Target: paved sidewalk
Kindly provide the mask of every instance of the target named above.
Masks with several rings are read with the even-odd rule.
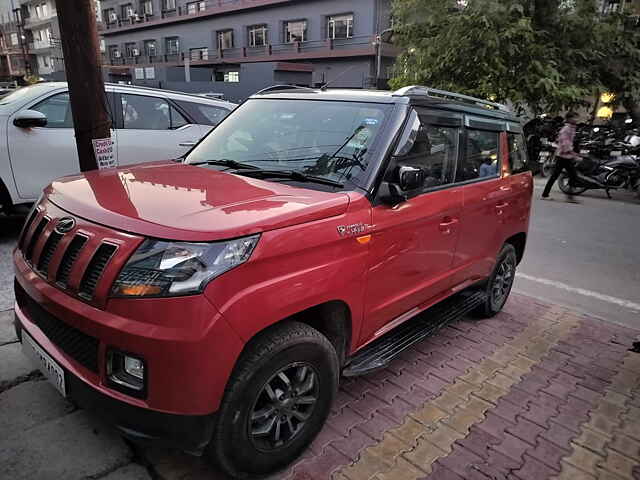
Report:
[[[640,480],[640,354],[630,350],[640,338],[640,331],[612,325],[514,294],[502,314],[491,320],[464,319],[411,349],[384,370],[362,378],[345,380],[327,425],[305,455],[289,469],[269,479],[401,480],[574,479]],[[154,448],[131,450],[108,426],[65,403],[30,367],[13,344],[0,347],[0,465],[9,478],[49,479],[104,478],[109,480],[140,479],[226,479],[200,459],[177,452]],[[10,332],[6,327],[7,315],[0,314],[0,346]],[[19,373],[18,379],[6,377]]]

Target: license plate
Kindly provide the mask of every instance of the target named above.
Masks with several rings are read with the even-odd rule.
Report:
[[[611,154],[612,157],[618,157],[622,155],[622,152],[620,151],[612,151]]]
[[[37,365],[41,371],[50,381],[63,397],[66,397],[66,388],[64,371],[60,365],[48,354],[23,330],[22,333],[22,347],[23,353]]]

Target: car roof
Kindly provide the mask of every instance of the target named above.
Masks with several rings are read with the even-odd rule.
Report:
[[[160,94],[164,97],[177,100],[182,100],[205,104],[213,104],[219,106],[223,106],[232,110],[237,106],[235,103],[195,94],[159,89],[150,87],[134,85],[129,85],[105,82],[105,86],[119,92],[131,92],[142,93],[147,92],[149,93]],[[38,84],[53,89],[68,88],[67,82],[43,82]]]
[[[287,85],[276,85],[262,90],[249,98],[291,99],[361,102],[391,104],[406,104],[429,107],[495,118],[520,123],[519,118],[504,105],[468,96],[421,86],[412,86],[393,91],[357,89],[317,89]]]

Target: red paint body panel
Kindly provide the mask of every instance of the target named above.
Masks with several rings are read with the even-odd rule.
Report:
[[[269,182],[171,162],[141,165],[128,168],[91,172],[54,181],[46,191],[49,200],[60,207],[81,217],[103,225],[112,225],[121,230],[158,238],[191,241],[212,241],[243,236],[309,222],[319,219],[344,214],[348,205],[348,196],[343,193],[328,193],[292,187],[281,183]]]

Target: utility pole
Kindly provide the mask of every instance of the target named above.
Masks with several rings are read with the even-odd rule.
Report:
[[[69,89],[80,168],[82,172],[98,169],[98,165],[93,140],[100,139],[111,139],[111,124],[102,76],[96,20],[93,0],[56,0],[56,3],[65,68]]]

